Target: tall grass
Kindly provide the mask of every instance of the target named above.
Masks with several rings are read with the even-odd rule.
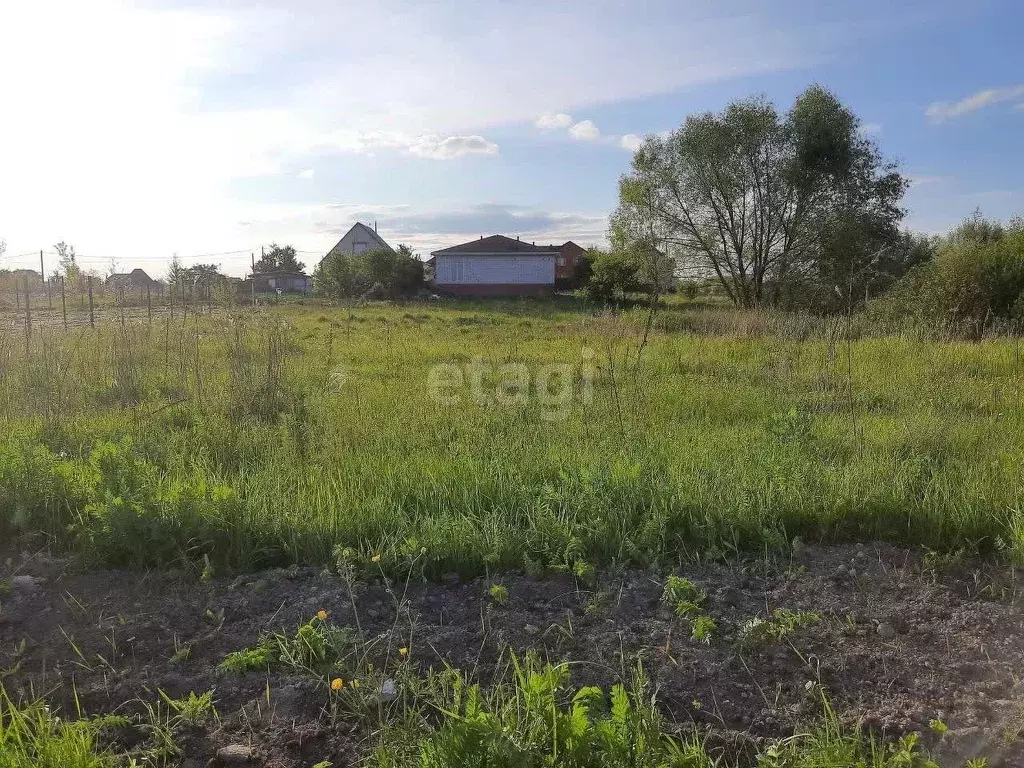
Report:
[[[12,701],[4,689],[0,686],[0,768],[115,768],[115,757],[97,744],[97,726],[87,721],[66,721],[54,716],[42,701],[21,707]]]
[[[345,308],[291,307],[232,316],[174,318],[147,325],[37,334],[29,357],[21,344],[0,344],[5,356],[0,369],[0,535],[38,531],[103,563],[142,565],[208,555],[217,564],[243,568],[298,561],[326,562],[337,545],[377,554],[396,565],[425,548],[430,571],[476,573],[492,567],[569,568],[576,562],[646,564],[783,546],[795,535],[827,541],[870,539],[1024,559],[1022,378],[1018,342],[1008,337],[975,342],[922,340],[917,333],[848,336],[844,324],[763,314],[711,316],[709,309],[670,308],[641,355],[639,317],[594,315],[562,303],[509,302],[505,304]],[[598,369],[591,402],[573,401],[563,420],[554,420],[535,393],[521,402],[477,404],[465,390],[457,404],[438,403],[428,395],[428,372],[436,364],[524,362],[533,374],[552,362],[578,365],[588,349]],[[494,373],[481,380],[492,393],[498,382]]]

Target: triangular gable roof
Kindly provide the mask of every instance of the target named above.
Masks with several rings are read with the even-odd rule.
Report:
[[[517,239],[513,239],[502,235],[494,235],[433,252],[431,256],[466,254],[495,255],[499,254],[550,255],[557,252],[557,248],[538,246]]]
[[[389,250],[393,250],[390,245],[385,242],[373,229],[359,222],[357,222],[345,233],[328,253],[333,252],[341,243],[347,237],[354,232],[364,234],[379,247],[384,248]]]

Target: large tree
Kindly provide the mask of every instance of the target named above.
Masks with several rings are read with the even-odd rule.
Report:
[[[799,96],[790,111],[783,116],[763,96],[737,101],[718,114],[709,113],[688,117],[681,127],[666,137],[649,136],[634,155],[632,171],[620,180],[620,204],[612,219],[613,242],[642,244],[670,256],[680,270],[695,276],[716,276],[730,299],[742,307],[781,302],[797,286],[811,294],[835,296],[837,288],[845,303],[861,294],[851,287],[887,249],[897,245],[903,210],[898,206],[907,184],[893,165],[884,161],[876,144],[861,133],[859,119],[826,89],[814,85]]]
[[[273,242],[264,252],[260,260],[256,262],[253,270],[255,274],[274,272],[303,272],[304,264],[298,261],[295,248],[289,245],[281,246]]]

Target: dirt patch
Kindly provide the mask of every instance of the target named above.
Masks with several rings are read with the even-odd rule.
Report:
[[[355,611],[343,580],[318,568],[294,568],[202,582],[192,573],[88,572],[71,561],[14,553],[0,572],[8,594],[0,598],[0,680],[12,694],[44,696],[54,705],[73,713],[75,696],[88,714],[139,712],[163,691],[173,698],[214,689],[221,723],[186,733],[184,766],[204,765],[226,744],[252,745],[260,765],[292,768],[331,759],[336,767],[354,764],[367,736],[360,722],[328,717],[326,681],[290,673],[218,675],[215,666],[229,653],[255,644],[262,631],[292,631],[322,608],[337,625],[359,625],[382,660],[406,646],[421,671],[447,663],[489,680],[505,649],[537,649],[550,660],[573,660],[573,683],[608,685],[625,675],[639,656],[655,685],[665,716],[680,728],[707,728],[715,745],[739,755],[768,740],[788,736],[821,715],[820,685],[843,720],[891,737],[918,731],[948,766],[984,754],[992,766],[1024,764],[1018,736],[1024,725],[1024,698],[1015,683],[1024,667],[1023,616],[1014,571],[975,564],[931,563],[914,553],[884,545],[851,547],[802,547],[790,562],[689,566],[678,571],[707,593],[703,610],[717,625],[708,645],[691,639],[689,625],[661,601],[665,575],[634,571],[604,572],[588,587],[567,576],[536,579],[512,572],[495,580],[509,590],[506,605],[496,605],[483,580],[440,584],[368,582],[357,594]],[[820,621],[790,633],[782,642],[764,642],[741,651],[739,641],[752,618],[770,619],[776,609],[820,614]],[[950,730],[940,740],[928,724],[943,721]]]

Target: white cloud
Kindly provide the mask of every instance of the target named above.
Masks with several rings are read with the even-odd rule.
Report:
[[[419,157],[442,160],[452,159],[472,154],[491,155],[498,154],[499,146],[479,135],[445,137],[429,134],[417,136],[411,136],[396,132],[377,132],[340,132],[322,144],[335,146],[344,151],[372,154],[381,150],[392,150]]]
[[[540,116],[535,122],[535,126],[544,131],[567,128],[572,124],[573,120],[571,115],[564,113],[558,113],[556,114],[545,114]]]
[[[568,133],[571,138],[582,141],[595,141],[600,138],[600,132],[595,123],[588,119],[577,122],[570,127]]]
[[[498,153],[498,145],[478,135],[469,136],[452,136],[440,139],[435,137],[420,137],[409,147],[409,152],[414,155],[440,160],[451,159],[473,154],[493,155]]]
[[[859,126],[858,133],[861,136],[881,135],[883,131],[883,126],[878,123],[864,123]]]
[[[315,172],[313,169],[305,169],[299,172],[298,177],[304,179],[313,179]]]
[[[948,119],[962,116],[986,107],[1001,103],[1016,101],[1024,97],[1024,85],[984,89],[956,102],[935,102],[928,106],[925,113],[933,122],[941,122]]]
[[[946,181],[945,177],[937,175],[908,174],[904,177],[907,179],[910,189],[924,185],[941,183]]]
[[[635,134],[626,134],[621,137],[620,142],[621,147],[631,152],[635,152],[642,144],[644,140],[642,136]]]

